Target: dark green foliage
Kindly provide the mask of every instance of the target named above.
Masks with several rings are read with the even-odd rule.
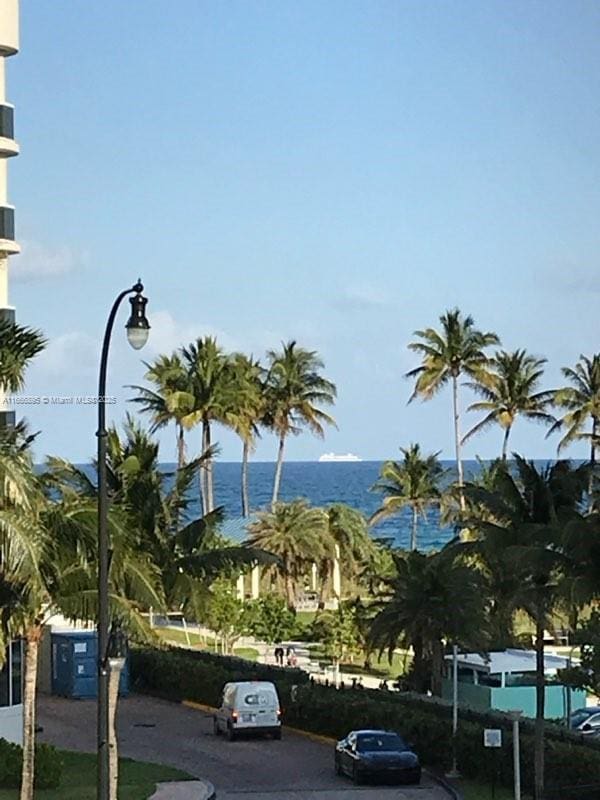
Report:
[[[39,789],[53,789],[59,787],[63,766],[62,760],[56,749],[47,744],[37,744],[35,755],[35,787]],[[0,788],[19,788],[21,784],[22,756],[22,747],[0,738]]]
[[[189,651],[175,648],[153,649],[136,649],[131,650],[131,673],[133,684],[137,690],[175,701],[189,700],[214,706],[219,698],[224,684],[230,681],[257,680],[274,681],[282,693],[289,693],[290,685],[308,682],[308,676],[301,670],[279,668],[255,663],[240,658],[219,656],[203,651]]]
[[[250,663],[234,657],[223,657],[205,652],[170,649],[133,650],[131,662],[132,675],[139,690],[173,700],[192,700],[214,706],[226,681],[254,679],[271,680],[277,685],[287,724],[322,735],[342,737],[351,730],[362,727],[381,727],[398,731],[409,741],[427,766],[443,770],[450,767],[452,748],[451,722],[452,712],[450,704],[437,698],[429,698],[411,693],[389,693],[376,690],[340,691],[330,687],[309,683],[307,675],[301,671]],[[458,766],[463,776],[488,781],[496,769],[500,783],[511,787],[513,779],[512,750],[512,719],[501,712],[482,712],[461,708],[457,741]],[[549,788],[589,784],[600,773],[600,743],[586,740],[560,726],[548,724],[546,734],[546,783]],[[534,778],[534,720],[521,720],[521,754],[522,782],[526,791],[532,789]],[[503,745],[499,753],[483,747],[483,731],[485,727],[502,728]],[[299,687],[292,702],[290,689],[295,683]]]

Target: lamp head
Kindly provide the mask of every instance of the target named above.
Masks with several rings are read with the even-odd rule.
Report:
[[[131,310],[130,317],[126,325],[127,337],[130,344],[134,349],[139,350],[144,346],[148,338],[150,326],[146,317],[145,309],[148,301],[142,294],[143,288],[142,284],[138,281],[134,288],[136,294],[130,298]]]

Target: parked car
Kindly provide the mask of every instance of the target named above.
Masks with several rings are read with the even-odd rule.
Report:
[[[356,784],[367,778],[378,778],[392,779],[398,782],[418,784],[421,778],[421,766],[418,757],[400,735],[394,732],[378,730],[360,730],[349,733],[347,737],[337,742],[335,749],[335,770],[337,774],[347,774]]]
[[[281,708],[276,688],[273,683],[264,681],[252,681],[250,682],[232,682],[225,684],[219,707],[213,716],[214,730],[215,735],[225,734],[230,742],[242,734],[252,734],[271,735],[276,739],[281,739]]]
[[[600,735],[600,706],[587,706],[589,707],[579,709],[573,712],[570,717],[570,728],[585,735]]]

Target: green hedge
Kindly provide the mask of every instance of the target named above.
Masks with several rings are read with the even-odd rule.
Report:
[[[302,670],[281,668],[254,663],[241,658],[217,656],[203,651],[192,651],[179,648],[166,647],[155,649],[132,649],[130,655],[131,684],[138,690],[175,701],[188,700],[215,706],[220,698],[223,686],[227,681],[266,680],[276,683],[282,696],[288,696],[291,685],[308,683],[308,676]]]
[[[36,788],[43,789],[53,789],[59,786],[62,774],[63,763],[55,748],[45,744],[37,744],[35,754],[35,774],[34,783]],[[0,788],[20,788],[21,782],[22,760],[22,748],[18,745],[0,738]]]
[[[448,770],[452,759],[451,706],[446,702],[413,694],[363,690],[340,690],[310,682],[305,672],[250,663],[238,658],[225,658],[205,652],[166,648],[134,650],[131,655],[131,673],[137,689],[172,700],[191,700],[210,705],[217,704],[223,686],[227,681],[257,679],[273,681],[277,686],[287,724],[307,731],[339,738],[356,728],[369,727],[397,730],[413,745],[424,763],[433,768]],[[501,784],[512,787],[513,777],[512,750],[512,721],[508,715],[497,712],[484,713],[460,707],[456,747],[459,770],[466,777],[490,781],[495,772]],[[556,725],[548,725],[546,739],[546,783],[549,788],[588,784],[600,780],[600,748]],[[520,739],[522,786],[529,792],[533,787],[534,726],[530,720],[522,720]],[[504,746],[498,751],[483,747],[483,732],[486,727],[502,728]],[[291,688],[297,686],[293,700]]]

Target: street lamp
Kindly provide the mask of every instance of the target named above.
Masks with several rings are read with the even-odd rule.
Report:
[[[130,294],[131,314],[126,326],[128,339],[132,347],[138,351],[147,341],[150,327],[145,315],[146,299],[142,294],[144,288],[140,280],[133,286],[121,292],[115,300],[109,315],[104,335],[100,364],[98,394],[98,427],[97,431],[98,445],[97,455],[98,483],[98,616],[97,620],[98,652],[97,751],[98,782],[97,787],[97,800],[109,800],[109,744],[108,739],[109,717],[109,566],[109,540],[107,520],[108,504],[106,477],[106,449],[107,439],[105,407],[107,362],[112,331],[117,311],[123,299]]]

